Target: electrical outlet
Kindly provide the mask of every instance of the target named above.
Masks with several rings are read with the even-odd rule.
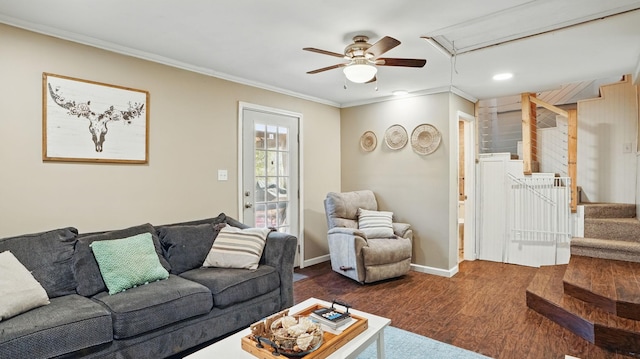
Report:
[[[218,181],[227,181],[228,179],[228,173],[226,169],[221,169],[219,170],[218,171]]]

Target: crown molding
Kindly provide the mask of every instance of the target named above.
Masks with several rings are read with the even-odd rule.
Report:
[[[406,95],[400,96],[400,97],[392,95],[388,96],[370,99],[360,101],[356,101],[342,104],[340,108],[345,108],[359,106],[376,103],[395,100],[408,98],[449,92],[459,96],[473,103],[475,103],[479,100],[460,89],[454,86],[444,86],[435,88],[422,90],[411,92]]]
[[[190,64],[136,49],[115,44],[110,42],[87,36],[35,23],[27,22],[0,14],[0,22],[15,27],[53,37],[124,55],[149,61],[224,80],[282,94],[293,97],[335,107],[340,107],[340,104],[332,101],[302,94],[277,87],[254,81]]]

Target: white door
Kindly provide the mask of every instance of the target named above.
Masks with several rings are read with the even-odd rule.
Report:
[[[252,226],[264,228],[268,227],[297,236],[300,240],[299,225],[299,145],[298,140],[300,115],[285,111],[250,104],[240,103],[240,130],[242,134],[241,147],[241,184],[240,209],[243,222]]]

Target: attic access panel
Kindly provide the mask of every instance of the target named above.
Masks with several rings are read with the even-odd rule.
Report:
[[[556,1],[546,0],[548,1],[530,1],[491,13],[482,15],[448,27],[433,31],[428,37],[434,40],[451,54],[461,54],[500,44],[578,25],[633,11],[639,10],[640,6],[636,0],[612,0],[608,1],[594,0],[578,0]]]

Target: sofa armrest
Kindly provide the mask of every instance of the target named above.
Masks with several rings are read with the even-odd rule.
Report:
[[[359,229],[342,227],[335,227],[328,230],[328,235],[337,234],[343,234],[361,237],[366,240],[367,238],[366,234],[360,230]]]
[[[273,231],[269,233],[260,263],[274,267],[280,275],[281,305],[281,310],[293,306],[293,272],[295,256],[298,244],[297,237],[290,234]]]
[[[412,239],[412,234],[411,225],[406,223],[392,223],[394,234],[395,234],[400,237],[404,238],[408,238]]]

